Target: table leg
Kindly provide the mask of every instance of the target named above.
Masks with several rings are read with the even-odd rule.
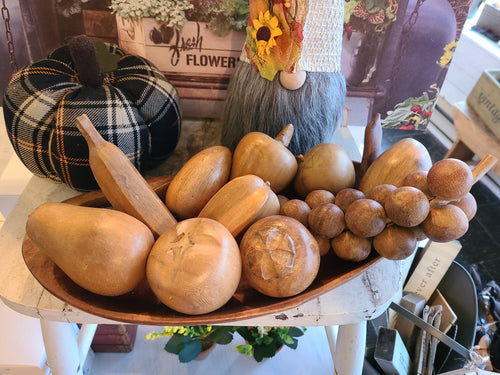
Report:
[[[87,325],[83,325],[80,332],[75,324],[42,320],[40,320],[42,333],[49,366],[53,375],[79,375],[83,374],[83,366],[94,334],[97,327],[97,324]]]
[[[445,158],[454,158],[459,159],[463,161],[467,161],[471,160],[475,153],[471,151],[468,146],[459,139],[457,138],[445,156]]]
[[[330,351],[332,360],[332,362],[335,357],[335,351],[337,339],[338,331],[338,326],[324,326],[325,329],[329,346]],[[335,362],[334,364],[334,371],[335,369]]]
[[[356,324],[344,325],[339,326],[337,340],[335,348],[335,354],[333,359],[335,371],[335,375],[361,375],[362,373],[365,354],[366,340],[366,321],[361,322]]]

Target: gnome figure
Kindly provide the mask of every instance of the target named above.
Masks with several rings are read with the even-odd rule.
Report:
[[[285,125],[291,123],[295,130],[289,149],[295,154],[303,153],[316,144],[330,141],[341,121],[346,89],[345,80],[340,70],[340,60],[342,49],[342,34],[344,10],[344,0],[250,0],[250,15],[246,30],[247,36],[245,45],[228,89],[223,117],[222,143],[233,150],[241,138],[248,132],[259,131],[275,137]]]

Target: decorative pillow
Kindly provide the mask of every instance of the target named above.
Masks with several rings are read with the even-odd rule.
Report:
[[[144,58],[128,54],[118,47],[100,42],[92,43],[83,35],[83,42],[61,47],[50,53],[47,59],[32,64],[15,73],[8,85],[3,104],[5,121],[9,138],[19,158],[33,174],[62,182],[77,190],[91,190],[99,189],[88,163],[88,147],[75,122],[78,116],[86,114],[104,139],[118,146],[141,173],[159,164],[171,154],[176,146],[180,135],[181,121],[178,93],[161,72]],[[94,76],[97,80],[88,82],[87,75]],[[79,48],[86,43],[87,49]]]

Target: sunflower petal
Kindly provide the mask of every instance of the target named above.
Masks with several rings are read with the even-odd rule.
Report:
[[[278,27],[279,21],[277,17],[275,16],[274,16],[269,20],[268,24],[272,30],[273,29],[274,29]]]
[[[261,22],[257,19],[254,19],[252,20],[253,26],[256,30],[263,26]]]

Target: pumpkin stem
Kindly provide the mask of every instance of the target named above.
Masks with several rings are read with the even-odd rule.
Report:
[[[80,35],[72,38],[68,44],[70,50],[70,54],[75,65],[75,69],[79,75],[80,83],[86,86],[98,87],[102,85],[105,76],[101,72],[93,44],[86,35]]]
[[[274,139],[280,142],[285,146],[288,146],[292,138],[294,132],[294,128],[292,124],[287,124]]]

